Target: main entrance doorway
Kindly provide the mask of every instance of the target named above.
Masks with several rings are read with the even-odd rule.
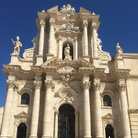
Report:
[[[58,125],[58,138],[75,138],[75,115],[74,111],[75,112],[74,108],[70,105],[69,104],[66,104],[62,105],[59,109]]]
[[[26,138],[26,132],[27,128],[25,123],[21,123],[18,127],[17,134],[17,138]]]

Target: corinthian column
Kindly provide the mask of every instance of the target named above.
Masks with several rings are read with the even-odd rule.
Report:
[[[84,32],[83,30],[84,35],[83,33],[84,41],[84,46],[83,50],[84,56],[88,56],[88,31],[87,33],[88,21],[87,20],[83,20],[83,28]]]
[[[52,119],[51,121],[52,111],[51,101],[52,97],[52,89],[54,85],[53,86],[52,80],[45,80],[46,91],[45,96],[44,110],[44,114],[43,127],[43,137],[41,138],[52,138],[52,123],[51,125]]]
[[[83,98],[84,96],[84,100],[83,103],[84,101],[83,110],[83,118],[84,132],[84,138],[91,138],[91,126],[90,111],[90,98],[89,94],[90,82],[88,81],[83,81],[82,84],[84,92],[83,94],[84,94]]]
[[[119,87],[120,100],[121,108],[120,112],[121,111],[122,128],[123,126],[122,130],[123,128],[123,138],[131,138],[130,133],[130,127],[128,114],[127,105],[126,90],[126,84],[119,84],[118,89]]]
[[[33,106],[32,116],[31,127],[30,138],[37,138],[38,136],[37,135],[38,131],[38,127],[39,115],[40,99],[40,93],[41,85],[41,81],[34,81],[35,87],[34,97]]]
[[[37,58],[36,65],[41,65],[43,62],[43,56],[44,42],[44,33],[45,25],[45,21],[46,20],[42,19],[40,21],[40,32],[39,45],[39,55],[38,53]]]
[[[94,104],[95,102],[94,106],[95,108],[94,109],[94,113],[95,127],[95,135],[96,137],[94,138],[103,138],[103,133],[102,124],[102,120],[101,107],[100,92],[100,83],[94,83]]]
[[[5,104],[3,117],[1,129],[1,133],[0,137],[3,138],[8,138],[10,133],[11,124],[10,121],[13,116],[12,117],[12,113],[13,107],[12,109],[13,105],[13,93],[14,89],[16,86],[16,84],[14,80],[8,80],[7,83],[7,92]]]

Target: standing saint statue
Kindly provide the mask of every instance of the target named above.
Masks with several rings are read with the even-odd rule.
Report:
[[[16,37],[17,41],[13,41],[13,39],[11,39],[13,44],[14,44],[14,52],[12,53],[20,53],[20,47],[22,47],[22,44],[19,40],[19,36]]]
[[[123,56],[122,55],[123,51],[121,47],[120,47],[118,42],[116,47],[117,55],[119,57]]]
[[[70,47],[68,43],[64,50],[64,54],[65,56],[64,60],[71,60],[72,58],[70,55]]]

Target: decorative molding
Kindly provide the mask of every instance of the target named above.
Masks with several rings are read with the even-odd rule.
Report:
[[[91,85],[91,82],[89,81],[84,81],[83,80],[82,85],[83,90],[89,90]]]
[[[60,27],[59,31],[67,33],[75,33],[80,32],[79,29],[79,27],[75,27],[74,24],[75,23],[68,23],[66,24],[62,24]]]

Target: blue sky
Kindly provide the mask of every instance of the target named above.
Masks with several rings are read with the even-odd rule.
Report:
[[[0,46],[1,50],[0,57],[0,107],[4,106],[5,97],[6,93],[6,81],[7,79],[2,72],[3,68],[3,64],[9,64],[10,60],[10,55],[13,51],[13,45],[11,41],[12,37],[15,41],[17,35],[20,36],[20,40],[23,45],[21,49],[20,58],[25,50],[23,49],[31,48],[33,45],[31,41],[37,34],[37,29],[35,20],[37,19],[37,12],[44,10],[46,11],[51,8],[57,5],[59,6],[59,9],[64,5],[68,4],[68,0],[0,0]],[[101,24],[98,31],[100,40],[102,40],[103,50],[109,52],[113,57],[116,53],[116,43],[119,42],[125,54],[126,53],[138,53],[138,0],[70,0],[70,4],[76,9],[76,12],[79,12],[80,6],[90,11],[100,15],[100,20]]]

